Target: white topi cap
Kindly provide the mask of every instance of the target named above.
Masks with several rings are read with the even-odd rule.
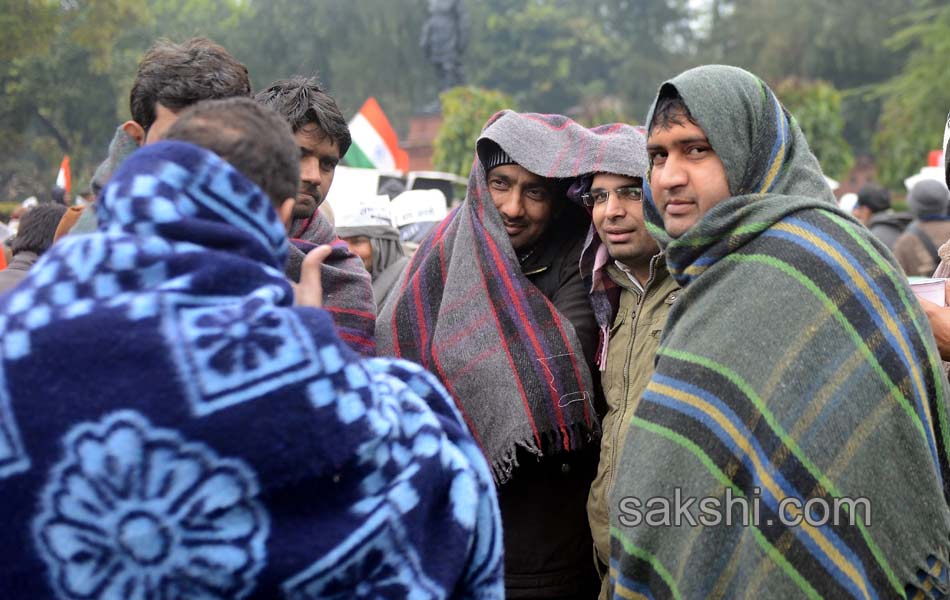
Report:
[[[393,223],[396,227],[402,227],[409,224],[421,222],[440,222],[447,216],[447,204],[445,196],[441,190],[435,189],[422,189],[420,190],[409,190],[402,193],[392,200],[391,207]]]

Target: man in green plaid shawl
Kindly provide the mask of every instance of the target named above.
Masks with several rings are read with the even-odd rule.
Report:
[[[645,211],[649,229],[665,249],[669,271],[684,289],[671,311],[658,353],[655,373],[631,420],[611,500],[611,575],[615,597],[733,598],[943,597],[946,593],[950,522],[947,500],[948,436],[945,381],[926,319],[889,252],[861,225],[838,209],[799,127],[769,88],[755,76],[735,67],[705,66],[688,71],[663,84],[647,120],[650,167]]]

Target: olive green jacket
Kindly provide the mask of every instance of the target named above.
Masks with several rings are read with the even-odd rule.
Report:
[[[622,450],[628,429],[627,423],[653,373],[654,357],[669,310],[679,291],[679,287],[668,273],[661,253],[651,261],[651,276],[642,292],[616,264],[611,263],[606,268],[611,279],[622,288],[618,310],[611,327],[607,349],[606,367],[602,374],[602,383],[608,409],[602,423],[603,431],[600,460],[596,477],[590,491],[587,507],[599,569],[603,572],[609,561],[610,547],[608,504],[609,493],[615,478],[616,460]]]

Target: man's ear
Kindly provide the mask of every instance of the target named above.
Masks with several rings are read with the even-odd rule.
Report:
[[[296,198],[286,198],[278,208],[278,215],[282,223],[283,223],[288,229],[291,223],[293,210],[296,202]]]
[[[125,133],[134,139],[139,147],[143,145],[146,137],[146,133],[143,127],[132,119],[123,123],[122,128]]]

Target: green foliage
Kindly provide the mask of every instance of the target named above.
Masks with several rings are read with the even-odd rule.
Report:
[[[143,4],[136,0],[89,1],[68,3],[30,2],[27,6],[38,20],[9,21],[0,18],[0,40],[9,36],[37,37],[39,43],[15,44],[14,55],[9,61],[0,61],[0,133],[6,142],[0,151],[0,199],[46,194],[53,184],[60,161],[65,153],[71,154],[75,181],[92,168],[92,156],[107,144],[115,124],[116,89],[110,77],[112,38],[123,28],[134,24]]]
[[[56,22],[56,11],[57,3],[53,0],[0,0],[0,62],[6,62],[25,54],[40,52],[52,36]]]
[[[823,172],[830,177],[840,179],[846,176],[853,164],[853,156],[849,147],[842,135],[843,126],[841,93],[830,84],[822,81],[807,81],[796,78],[787,78],[773,86],[773,90],[795,119],[803,131],[810,147],[821,163]]]
[[[138,61],[148,46],[158,37],[168,37],[180,41],[193,35],[206,35],[217,41],[234,36],[247,3],[241,0],[73,0],[66,2],[0,0],[15,5],[0,18],[0,40],[4,40],[2,54],[12,53],[11,61],[0,61],[0,133],[7,143],[0,150],[0,199],[49,193],[63,154],[70,154],[75,193],[79,193],[102,157],[117,125],[129,117],[128,94]]]
[[[592,95],[582,99],[581,104],[567,111],[567,115],[586,127],[594,127],[600,125],[612,123],[625,123],[633,125],[637,124],[637,120],[629,116],[622,97],[614,95]]]
[[[887,42],[895,48],[913,48],[905,68],[901,73],[878,87],[877,91],[883,99],[883,108],[874,142],[878,176],[889,187],[899,187],[903,179],[919,171],[926,163],[929,151],[940,147],[945,120],[950,104],[950,73],[943,58],[950,55],[950,5],[937,9],[920,11],[914,14],[906,27]]]
[[[451,89],[441,94],[443,114],[443,122],[434,143],[434,154],[433,161],[436,169],[457,174],[467,178],[470,173],[475,150],[475,143],[484,125],[490,117],[499,111],[513,106],[512,99],[500,91],[461,86]]]
[[[418,109],[436,98],[434,75],[423,59],[419,45],[420,32],[426,17],[426,0],[346,0],[254,0],[240,26],[240,37],[227,47],[248,65],[256,89],[263,88],[275,80],[295,75],[317,75],[348,117],[356,113],[370,95],[377,99],[398,132],[405,134],[410,118]]]
[[[610,43],[600,22],[584,12],[568,10],[554,2],[512,2],[500,0],[471,3],[474,22],[484,23],[472,37],[466,68],[473,84],[501,90],[511,95],[525,110],[535,112],[561,112],[578,103],[589,91],[589,82],[608,79],[612,65],[619,61],[618,47]]]
[[[859,155],[869,152],[873,130],[880,110],[880,104],[863,93],[867,87],[885,81],[899,72],[906,56],[906,51],[888,47],[884,42],[900,28],[899,19],[908,12],[940,0],[800,0],[791,3],[786,0],[718,0],[712,3],[718,12],[717,24],[699,48],[698,62],[724,62],[746,68],[769,82],[789,77],[827,81],[844,93],[844,136]]]
[[[21,204],[20,202],[0,202],[0,220],[7,221],[9,217]]]
[[[697,32],[693,28],[693,13],[687,0],[603,0],[594,17],[604,29],[606,38],[613,50],[614,57],[604,78],[607,87],[606,92],[624,98],[624,110],[643,120],[661,83],[687,68],[696,53],[695,48]],[[701,52],[697,59],[699,63],[711,63]],[[589,3],[580,0],[578,4],[590,10]]]
[[[588,125],[642,118],[660,83],[692,65],[720,62],[741,66],[772,82],[790,77],[830,84],[807,92],[785,89],[779,94],[797,117],[828,174],[840,177],[851,158],[840,137],[859,155],[874,147],[882,176],[892,184],[920,168],[928,150],[937,146],[945,112],[950,107],[948,70],[940,68],[950,40],[947,0],[699,0],[467,0],[470,24],[469,47],[464,58],[468,84],[504,92],[510,99],[480,111],[476,105],[451,136],[448,113],[440,164],[455,172],[468,172],[476,132],[493,111],[516,102],[523,110],[565,113]],[[368,96],[376,96],[398,133],[405,134],[411,117],[438,96],[434,69],[422,56],[418,39],[427,14],[428,0],[0,0],[0,159],[0,200],[48,193],[63,153],[72,155],[74,182],[85,183],[101,159],[115,127],[128,118],[128,93],[138,62],[146,49],[158,36],[179,40],[202,34],[218,42],[248,66],[255,90],[288,76],[318,74],[347,117],[355,113]]]

